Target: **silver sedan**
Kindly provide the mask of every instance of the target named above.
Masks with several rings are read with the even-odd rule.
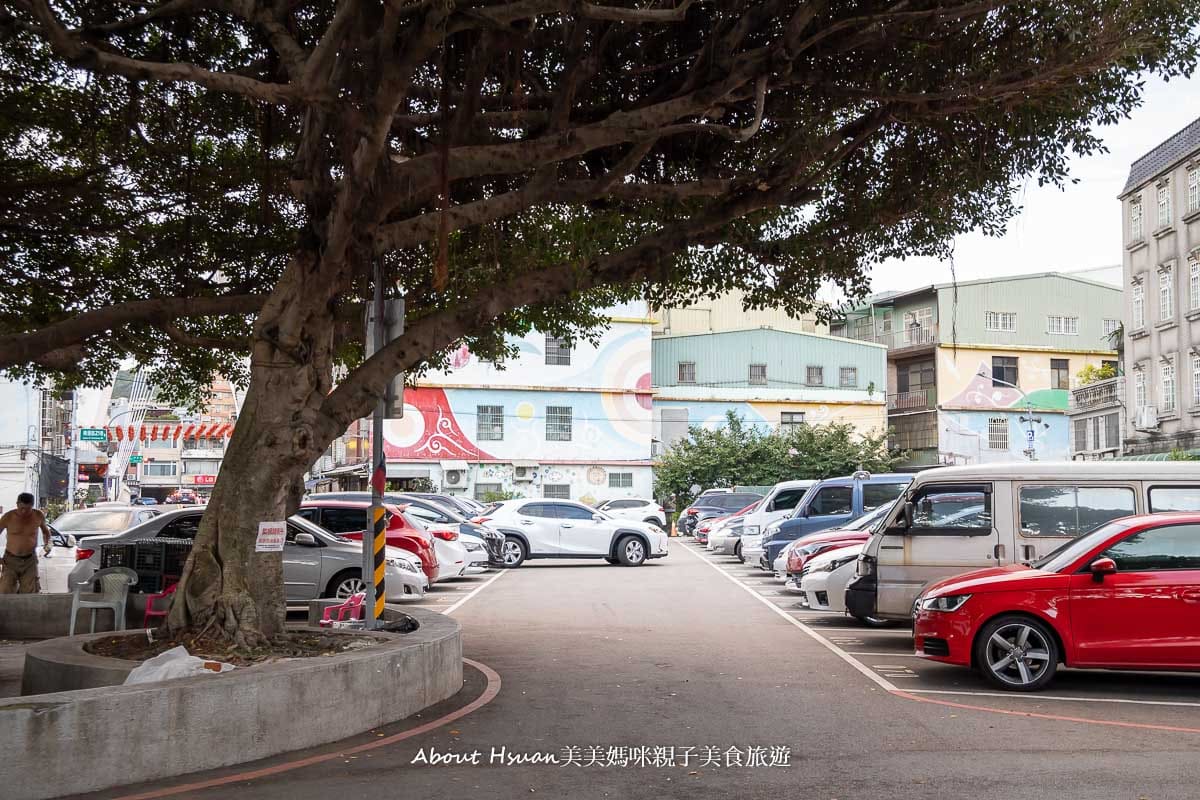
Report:
[[[362,589],[362,543],[336,535],[298,516],[287,519],[287,535],[283,553],[283,573],[286,602],[295,603],[326,597],[345,598]],[[82,558],[89,560],[96,569],[100,569],[102,545],[156,538],[195,539],[204,509],[192,507],[169,512],[115,535],[90,537],[80,549]],[[386,551],[385,586],[388,601],[423,595],[428,583],[415,556],[399,548],[387,547]]]

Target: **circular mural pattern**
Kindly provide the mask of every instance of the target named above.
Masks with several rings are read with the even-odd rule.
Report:
[[[597,466],[592,466],[587,473],[587,479],[590,484],[598,486],[604,483],[606,476],[605,470]]]
[[[404,416],[399,419],[389,419],[384,421],[384,437],[387,442],[395,446],[403,448],[412,447],[421,440],[425,432],[425,422],[423,414],[414,406],[406,403],[404,407]]]
[[[524,401],[517,404],[515,410],[516,417],[521,420],[526,422],[532,420],[534,415],[535,410],[533,404],[527,401]]]

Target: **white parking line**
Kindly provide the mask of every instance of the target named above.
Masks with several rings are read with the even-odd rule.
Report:
[[[442,613],[451,614],[476,595],[500,578],[508,570],[499,570],[496,575],[478,586],[465,596],[460,599]]]
[[[866,666],[808,626],[796,619],[751,588],[725,572],[716,564],[698,553],[691,553],[719,573],[741,588],[787,622],[798,628],[842,659],[886,691],[897,691],[898,687]]]
[[[1141,705],[1191,707],[1200,707],[1200,702],[1149,700],[1140,700],[1120,698],[1101,698],[1046,695],[1035,693],[973,691],[939,690],[913,689],[907,687],[904,691],[910,694],[949,695],[985,697],[1074,702]]]

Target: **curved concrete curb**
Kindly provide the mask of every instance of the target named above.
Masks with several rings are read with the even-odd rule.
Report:
[[[415,633],[399,635],[378,634],[383,645],[323,658],[311,658],[235,670],[226,674],[130,686],[110,686],[0,700],[0,783],[8,800],[35,800],[104,789],[251,761],[289,751],[331,743],[404,718],[456,694],[463,685],[460,625],[449,617],[421,609],[403,609],[422,625]],[[73,637],[77,650],[88,637]]]
[[[68,593],[48,594],[12,594],[0,595],[0,637],[12,639],[42,639],[68,636],[73,595]],[[96,613],[96,631],[113,631],[113,610],[100,608]],[[88,609],[80,612],[77,629],[85,632],[89,630],[92,611]],[[100,600],[100,595],[85,593],[80,596],[85,600]]]

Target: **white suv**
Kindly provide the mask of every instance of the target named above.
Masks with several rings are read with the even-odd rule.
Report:
[[[634,520],[616,519],[576,502],[561,500],[527,498],[502,502],[489,507],[475,522],[488,525],[505,536],[503,555],[505,566],[511,568],[519,566],[527,559],[544,558],[603,558],[611,564],[639,566],[648,559],[667,556],[667,535],[654,524]]]
[[[648,523],[657,525],[661,529],[666,529],[666,523],[665,510],[656,502],[652,500],[639,498],[620,498],[606,501],[597,506],[597,510],[602,512],[611,517],[625,519],[636,519]]]

